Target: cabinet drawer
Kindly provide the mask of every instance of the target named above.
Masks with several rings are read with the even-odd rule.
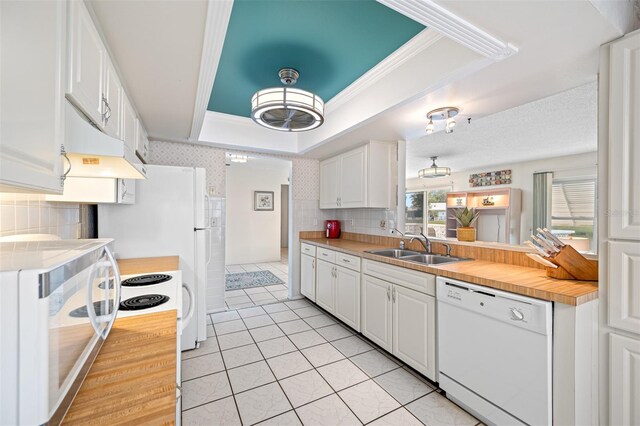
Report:
[[[316,246],[304,243],[301,243],[301,253],[309,255],[315,257],[316,255]]]
[[[424,293],[435,296],[435,275],[430,274],[396,266],[382,263],[365,259],[362,268],[363,273],[386,281],[395,284],[399,285]]]
[[[336,252],[335,251],[322,248],[318,247],[320,248],[317,248],[317,258],[320,259],[324,260],[328,262],[335,263],[336,256]]]
[[[361,268],[361,258],[359,257],[342,253],[336,253],[336,264],[340,265],[345,267],[359,272]]]

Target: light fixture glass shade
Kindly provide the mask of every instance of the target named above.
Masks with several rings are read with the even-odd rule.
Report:
[[[418,171],[418,178],[434,178],[450,176],[451,172],[450,168],[446,167],[438,167],[435,161],[438,157],[431,157],[432,161],[431,167],[422,169]]]
[[[253,96],[251,101],[252,107],[252,119],[257,123],[263,126],[274,130],[295,132],[311,130],[318,127],[323,123],[324,103],[320,97],[310,92],[289,87],[275,87],[257,91]]]
[[[430,120],[426,127],[426,132],[428,135],[433,133],[435,128],[435,126],[432,119],[430,119]]]

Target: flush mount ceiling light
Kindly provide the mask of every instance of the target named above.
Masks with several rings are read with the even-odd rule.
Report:
[[[279,71],[279,78],[286,87],[280,87],[268,88],[257,91],[253,96],[251,101],[252,107],[252,119],[257,123],[263,126],[274,130],[294,132],[311,130],[320,126],[323,122],[324,101],[313,93],[290,87],[296,83],[299,76],[298,70],[290,68],[284,68]]]
[[[427,113],[426,117],[430,120],[426,128],[426,133],[429,135],[434,132],[435,128],[434,120],[438,121],[442,120],[446,120],[445,125],[445,133],[452,133],[454,128],[456,124],[454,117],[458,115],[459,111],[459,108],[453,107],[445,107],[441,108],[435,109]]]
[[[234,154],[228,154],[228,158],[231,162],[238,163],[247,163],[248,159],[248,156],[244,155]]]
[[[437,156],[430,157],[432,161],[431,167],[419,170],[417,175],[421,178],[435,178],[449,176],[451,172],[450,168],[446,167],[437,167],[436,162]]]

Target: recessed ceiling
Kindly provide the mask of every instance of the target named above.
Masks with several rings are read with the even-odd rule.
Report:
[[[327,102],[370,69],[424,29],[422,25],[373,0],[313,1],[271,1],[235,0],[214,84],[208,106],[208,110],[232,115],[250,117],[250,100],[253,93],[262,88],[282,85],[277,74],[281,67],[294,67],[301,75],[296,87],[316,93]]]

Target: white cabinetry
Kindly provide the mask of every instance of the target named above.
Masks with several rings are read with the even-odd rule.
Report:
[[[45,197],[47,201],[97,204],[135,204],[135,179],[96,178],[76,177],[70,177],[65,180],[65,186],[63,195],[48,195]]]
[[[602,48],[599,84],[599,193],[603,195],[604,201],[599,209],[598,223],[602,224],[599,234],[602,247],[608,249],[608,255],[600,260],[600,301],[604,301],[600,317],[601,349],[600,355],[606,360],[601,363],[600,380],[604,385],[600,394],[600,424],[623,425],[640,424],[640,410],[638,402],[640,391],[640,296],[640,152],[640,29]]]
[[[395,205],[395,192],[397,180],[396,171],[396,145],[384,142],[372,141],[363,146],[334,157],[324,160],[320,164],[320,208],[390,208]]]
[[[135,148],[136,154],[144,163],[148,163],[149,147],[149,141],[148,136],[141,122],[138,118],[137,122],[136,141]]]
[[[315,264],[316,260],[314,256],[312,256],[305,254],[301,254],[301,294],[309,299],[313,302],[317,301],[316,300],[315,288],[316,286],[316,271]]]
[[[104,90],[106,111],[103,117],[104,132],[118,139],[122,139],[122,100],[124,93],[120,81],[113,65],[107,56],[105,68],[105,76],[104,80],[105,86]]]
[[[362,317],[362,333],[377,344],[389,351],[412,367],[432,380],[436,380],[435,297],[435,276],[408,270],[377,262],[365,260],[363,268]],[[405,274],[398,274],[403,270]]]
[[[0,191],[29,191],[47,193],[62,193],[63,159],[59,153],[64,140],[64,87],[66,55],[66,1],[33,2],[25,1],[0,2],[0,38],[2,45],[0,52],[0,61],[2,68],[0,75],[0,109],[2,113],[0,129]]]
[[[335,280],[334,284],[335,290],[335,310],[334,315],[351,327],[359,332],[360,328],[360,272],[356,271],[340,266],[335,266]]]
[[[321,307],[331,313],[334,313],[335,307],[334,281],[335,265],[326,261],[318,259],[317,262],[316,291],[316,303]]]
[[[121,140],[123,140],[132,153],[135,152],[136,142],[136,133],[138,125],[138,122],[135,111],[125,93],[122,102],[122,111]]]

